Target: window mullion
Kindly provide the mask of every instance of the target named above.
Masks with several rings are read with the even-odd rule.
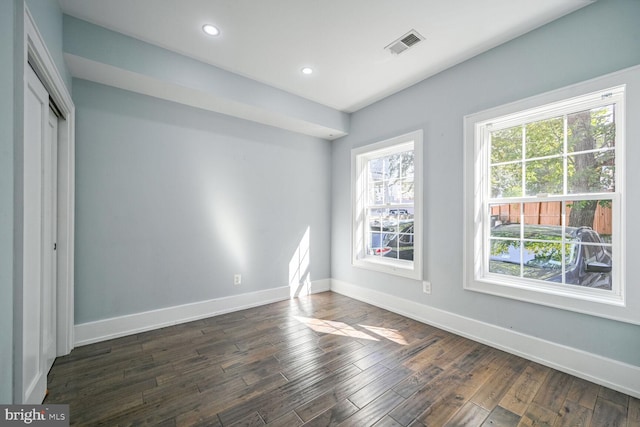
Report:
[[[522,163],[521,168],[521,184],[522,188],[521,195],[524,196],[526,195],[526,135],[526,126],[524,123],[522,126],[522,136],[521,159]]]
[[[519,213],[520,229],[519,233],[520,251],[520,275],[521,279],[524,275],[524,252],[525,254],[524,245],[524,224],[525,220],[524,213],[524,202],[519,202]],[[526,187],[526,147],[527,149],[526,143],[527,133],[526,128],[526,124],[522,124],[521,131],[522,135],[521,159],[522,163],[521,169],[522,179],[521,187],[522,185],[521,196],[527,196]]]
[[[568,195],[568,116],[565,114],[563,117],[563,195]]]
[[[561,283],[566,285],[566,272],[567,268],[566,263],[567,258],[566,253],[566,209],[566,199],[563,199],[561,206],[561,273]],[[563,196],[568,196],[568,115],[564,113],[563,118]]]

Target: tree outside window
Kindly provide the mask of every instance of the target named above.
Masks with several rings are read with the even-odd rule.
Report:
[[[480,113],[466,135],[473,135],[474,196],[473,233],[473,258],[466,260],[473,263],[473,288],[511,295],[527,295],[537,292],[619,304],[624,299],[620,259],[622,255],[622,189],[620,171],[620,151],[623,143],[621,130],[624,106],[624,86],[568,99],[560,99],[528,109],[504,108],[509,113],[492,117],[489,113]],[[500,290],[509,288],[519,289],[514,291]],[[545,297],[543,301],[554,301]]]

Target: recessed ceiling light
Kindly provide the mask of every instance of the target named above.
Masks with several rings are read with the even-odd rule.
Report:
[[[207,34],[211,36],[216,36],[220,34],[220,30],[215,26],[211,24],[205,24],[202,28],[203,31]]]
[[[301,69],[301,72],[306,75],[309,75],[313,73],[313,69],[310,67],[305,67]]]

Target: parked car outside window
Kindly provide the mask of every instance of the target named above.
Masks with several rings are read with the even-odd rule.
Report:
[[[401,209],[390,209],[389,212],[389,216],[402,216],[407,217],[410,215],[408,210],[400,208]]]
[[[528,278],[550,282],[611,290],[612,286],[611,274],[612,266],[612,257],[609,249],[597,232],[588,227],[564,227],[564,255],[562,248],[562,227],[547,225],[525,225],[521,233],[521,224],[508,224],[495,226],[491,232],[489,272],[503,275]],[[563,279],[563,263],[565,272]]]
[[[412,261],[414,258],[414,222],[413,220],[398,224],[399,225],[396,233],[390,233],[386,235],[383,247],[390,249],[384,253],[385,257]]]
[[[400,259],[412,261],[414,258],[414,220],[400,221],[400,224],[381,225],[371,224],[371,244],[370,255],[374,255],[383,256],[389,258]]]

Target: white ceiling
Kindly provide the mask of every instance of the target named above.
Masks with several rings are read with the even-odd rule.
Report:
[[[595,0],[213,0],[59,0],[64,13],[165,48],[345,112],[352,112],[487,50],[589,4]],[[423,35],[426,39],[400,55],[393,55],[383,48],[412,29]],[[206,23],[212,23],[220,28],[222,34],[215,38],[207,37],[200,28]],[[309,65],[316,71],[310,76],[301,75],[300,69]]]

